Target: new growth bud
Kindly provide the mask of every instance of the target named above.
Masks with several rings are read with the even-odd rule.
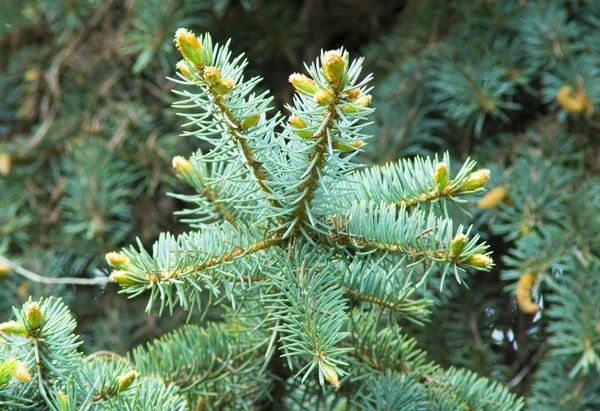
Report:
[[[16,321],[7,321],[9,322],[0,323],[0,332],[2,332],[13,335],[24,335],[27,333],[27,329],[24,324],[21,323]]]
[[[182,60],[177,63],[176,67],[188,80],[195,81],[194,76],[193,74],[184,60]]]
[[[203,66],[203,58],[202,56],[203,48],[198,39],[193,33],[185,29],[181,28],[176,31],[175,40],[178,49],[186,60],[192,64],[197,69],[201,69]]]
[[[212,67],[207,67],[204,71],[204,77],[206,81],[209,85],[214,86],[220,83],[221,79],[220,70],[219,68],[214,67],[210,66]]]
[[[295,74],[290,75],[289,80],[295,88],[295,89],[299,91],[303,91],[310,94],[314,94],[318,89],[317,84],[306,76],[298,73],[293,73]]]
[[[345,68],[345,62],[339,51],[335,50],[333,51],[328,51],[324,56],[322,61],[325,74],[330,83],[335,87],[333,88],[338,88],[343,77]]]
[[[224,78],[219,85],[215,87],[215,88],[217,92],[218,93],[223,95],[229,93],[235,87],[236,83],[234,79],[232,78]]]
[[[565,85],[558,90],[556,98],[557,102],[570,114],[577,115],[582,113],[585,111],[587,115],[591,115],[594,110],[590,100],[587,97],[583,90],[575,91],[571,86]]]
[[[59,411],[66,411],[70,410],[69,403],[69,399],[67,395],[61,390],[60,389],[57,393],[57,397],[59,404]]]
[[[322,366],[322,370],[324,378],[337,389],[340,385],[339,378],[337,373],[333,367],[329,365],[324,363]]]
[[[223,95],[229,93],[233,89],[235,85],[235,81],[231,78],[222,79],[220,69],[216,67],[207,67],[204,71],[204,76],[206,83],[210,86],[219,94]]]
[[[25,364],[21,361],[17,361],[17,363],[12,375],[16,379],[21,382],[25,383],[31,381],[32,376],[29,370]]]
[[[460,191],[470,191],[475,190],[481,187],[486,183],[489,178],[490,174],[490,170],[486,169],[482,169],[474,172],[470,175],[468,179],[465,183],[460,189]]]
[[[434,176],[434,180],[437,187],[440,191],[444,189],[448,186],[449,180],[449,174],[448,169],[445,163],[440,163],[436,165]]]
[[[313,132],[303,131],[298,131],[302,129],[305,129],[307,126],[304,121],[300,118],[296,116],[290,116],[288,120],[291,125],[298,130],[294,130],[295,134],[296,134],[300,137],[305,138],[309,138],[313,137],[314,133]]]
[[[254,114],[249,116],[241,122],[241,128],[245,130],[250,128],[254,126],[259,122],[260,118],[260,114]]]
[[[119,385],[118,392],[123,392],[129,389],[132,383],[138,375],[137,371],[131,371],[129,372],[124,374],[118,377],[118,383]]]
[[[135,285],[136,283],[130,276],[128,271],[122,270],[116,270],[118,271],[113,271],[113,272],[110,276],[111,281],[116,283],[120,285],[121,286],[128,286]]]
[[[351,102],[354,106],[350,106],[346,106],[342,109],[348,113],[354,113],[358,111],[358,108],[356,107],[355,106],[362,107],[366,107],[370,104],[372,100],[372,96],[367,94],[368,95],[363,95],[355,99],[355,100]]]
[[[125,269],[130,262],[130,260],[126,255],[119,253],[115,252],[111,252],[106,254],[106,259],[109,265],[114,268],[117,269]]]
[[[322,106],[326,106],[330,104],[333,100],[334,99],[334,95],[330,92],[326,90],[320,90],[315,93],[313,98],[316,103]]]
[[[27,324],[31,330],[36,330],[40,327],[42,322],[43,316],[40,306],[37,302],[32,302],[34,303],[29,304],[27,310]]]
[[[496,207],[499,203],[508,200],[508,195],[506,191],[503,187],[496,187],[489,191],[477,204],[480,209],[490,209]]]
[[[350,141],[352,142],[343,143],[337,142],[333,143],[333,148],[337,149],[343,152],[350,152],[354,150],[364,146],[366,144],[362,141]]]
[[[172,162],[173,168],[175,168],[176,172],[181,175],[184,175],[188,173],[193,169],[192,165],[190,161],[181,156],[177,156],[173,158]]]
[[[449,247],[449,251],[450,257],[455,257],[459,255],[463,248],[466,242],[466,237],[464,234],[460,234],[455,237],[451,242]]]
[[[356,89],[349,91],[347,94],[347,99],[348,101],[352,101],[356,99],[360,94],[361,93],[360,89]]]
[[[519,308],[523,313],[533,315],[539,311],[539,305],[532,300],[531,293],[533,287],[537,278],[537,275],[533,273],[524,273],[520,278],[517,285],[516,294],[516,300]]]
[[[475,254],[469,258],[466,262],[466,264],[471,265],[475,267],[486,268],[490,267],[493,263],[493,259],[490,257],[486,255],[482,254]]]
[[[12,162],[11,158],[8,154],[4,153],[3,153],[1,154],[0,155],[0,174],[4,176],[5,176],[9,175],[12,167]]]

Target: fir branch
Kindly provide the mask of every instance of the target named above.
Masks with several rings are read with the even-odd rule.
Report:
[[[233,141],[239,145],[244,158],[243,162],[246,163],[251,170],[256,181],[261,190],[265,193],[267,198],[274,207],[282,208],[278,201],[272,198],[272,192],[265,182],[268,179],[263,170],[262,163],[256,159],[256,155],[249,145],[247,139],[243,134],[242,124],[233,114],[226,103],[226,97],[219,94],[215,91],[214,87],[207,85],[213,101],[219,109],[226,125],[227,131],[231,136]]]
[[[241,272],[232,265],[237,259],[255,254],[280,244],[283,240],[279,238],[268,237],[259,229],[241,224],[235,227],[226,222],[221,224],[207,227],[200,231],[175,237],[164,233],[153,246],[153,255],[148,254],[141,245],[139,251],[132,247],[123,252],[128,261],[110,276],[123,287],[122,291],[136,296],[148,290],[152,291],[147,307],[148,311],[156,299],[160,298],[162,302],[172,310],[175,304],[180,303],[184,309],[191,309],[196,305],[200,306],[200,294],[203,285],[215,296],[219,296],[219,287],[222,281],[236,280],[236,278],[225,278],[219,270],[221,266],[227,266],[234,271],[243,284],[245,280]],[[227,290],[228,296],[233,299],[232,290]]]
[[[416,292],[416,288],[411,279],[416,269],[414,265],[407,264],[406,258],[394,259],[385,254],[381,256],[370,255],[366,256],[356,256],[350,265],[341,268],[344,277],[342,284],[345,290],[345,296],[359,302],[366,302],[395,312],[413,322],[422,325],[430,313],[428,307],[434,303],[426,298],[414,299],[409,298]]]
[[[410,209],[426,203],[436,202],[445,209],[445,199],[456,203],[461,201],[460,197],[481,191],[481,186],[476,188],[469,187],[469,180],[474,174],[475,161],[467,159],[454,178],[449,180],[441,187],[436,183],[435,178],[436,169],[444,166],[449,174],[451,167],[450,155],[446,152],[440,161],[436,155],[434,159],[417,157],[413,160],[403,160],[381,166],[374,166],[351,174],[347,180],[340,183],[340,190],[344,191],[348,205],[365,200],[394,204],[399,208]]]
[[[281,274],[271,276],[279,291],[265,298],[265,303],[277,311],[272,315],[277,324],[271,329],[281,334],[281,348],[284,352],[281,357],[287,357],[290,368],[294,368],[293,359],[300,357],[302,361],[297,376],[302,375],[303,382],[317,366],[319,370],[319,379],[322,385],[325,379],[336,387],[339,383],[338,375],[343,373],[339,366],[345,365],[343,354],[350,350],[336,346],[348,335],[342,329],[346,317],[343,291],[336,283],[336,277],[333,266],[328,263],[332,255],[317,249],[312,251],[309,243],[296,242],[289,245],[288,256],[278,255]]]
[[[462,226],[455,235],[452,226],[452,220],[441,217],[437,218],[432,214],[426,214],[421,210],[408,212],[402,208],[398,211],[395,205],[379,204],[364,201],[353,206],[351,210],[345,215],[339,215],[332,219],[335,223],[329,232],[329,240],[345,247],[351,247],[361,252],[376,251],[390,252],[396,254],[402,254],[415,261],[422,261],[427,260],[432,263],[446,263],[446,271],[451,263],[457,269],[468,266],[476,269],[487,270],[492,266],[492,260],[484,254],[488,246],[484,243],[478,244],[479,236],[475,235],[467,242],[465,238],[459,252],[455,254],[450,248],[454,239],[458,239],[462,232]],[[483,261],[474,261],[475,256],[483,256]]]

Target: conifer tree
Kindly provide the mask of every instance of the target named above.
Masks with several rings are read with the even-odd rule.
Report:
[[[591,410],[599,408],[600,192],[598,153],[598,108],[600,104],[600,8],[595,0],[457,0],[359,1],[171,1],[87,2],[30,0],[0,3],[0,85],[0,313],[0,409],[296,409],[519,410]],[[179,44],[170,35],[182,26],[233,42],[222,47],[209,37],[179,31]],[[302,70],[301,61],[312,61],[320,48],[331,49]],[[351,60],[343,44],[354,54],[360,46],[365,59]],[[286,106],[282,113],[272,111],[272,105]]]
[[[204,312],[219,305],[224,322],[210,322],[202,327],[190,325],[136,350],[125,359],[110,353],[84,357],[76,350],[80,343],[73,333],[75,323],[64,303],[54,298],[28,302],[13,314],[15,319],[1,324],[6,373],[2,394],[5,405],[57,409],[155,409],[250,408],[275,402],[291,408],[322,404],[368,409],[386,407],[397,409],[455,409],[460,406],[513,410],[524,404],[505,388],[464,369],[444,369],[425,361],[425,354],[401,329],[397,321],[426,322],[433,302],[428,286],[435,284],[442,292],[448,280],[461,284],[468,275],[466,269],[487,271],[494,265],[486,244],[468,228],[454,227],[447,208],[482,190],[490,170],[475,170],[472,160],[454,169],[447,154],[441,159],[417,159],[359,170],[354,158],[368,137],[362,132],[370,112],[369,76],[361,77],[362,59],[352,60],[344,49],[325,52],[302,73],[291,74],[290,80],[296,91],[288,122],[278,113],[267,116],[272,98],[254,90],[260,79],[244,77],[245,59],[233,56],[227,45],[214,44],[208,34],[198,37],[186,29],[178,29],[175,42],[184,59],[178,64],[181,101],[175,104],[188,121],[184,135],[204,139],[214,147],[209,151],[172,159],[178,176],[193,187],[198,194],[180,197],[193,207],[183,213],[191,231],[177,236],[164,233],[148,252],[140,245],[106,255],[114,270],[110,278],[132,297],[148,294],[148,312],[155,303],[172,313],[176,306]],[[27,376],[17,379],[19,366]]]

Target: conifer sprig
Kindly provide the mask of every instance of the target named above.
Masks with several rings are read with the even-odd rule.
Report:
[[[112,278],[134,297],[150,290],[148,311],[156,300],[172,311],[177,304],[188,310],[199,307],[204,289],[211,295],[211,305],[227,301],[236,312],[232,319],[246,323],[253,309],[266,316],[253,327],[265,330],[265,341],[269,341],[265,354],[269,359],[278,347],[289,368],[304,381],[317,369],[319,382],[339,386],[348,369],[347,324],[349,301],[373,306],[421,324],[427,318],[430,301],[419,290],[436,266],[440,268],[443,286],[445,275],[452,267],[459,283],[466,267],[486,271],[493,265],[485,244],[476,236],[464,235],[462,225],[455,233],[450,217],[438,217],[433,208],[420,208],[420,203],[440,203],[446,216],[446,200],[456,204],[465,195],[481,190],[490,175],[488,170],[473,171],[475,163],[469,160],[451,178],[449,156],[445,154],[443,161],[423,159],[371,168],[359,174],[353,159],[368,137],[364,133],[371,100],[367,86],[370,76],[360,80],[362,59],[351,61],[344,49],[322,52],[316,63],[306,67],[307,74],[293,74],[289,79],[296,90],[290,118],[281,132],[276,130],[281,115],[266,118],[271,98],[251,92],[260,79],[245,80],[242,73],[246,63],[242,56],[232,59],[227,46],[213,45],[209,35],[197,37],[181,28],[175,38],[184,60],[178,64],[182,84],[201,92],[177,91],[186,98],[175,107],[203,111],[183,114],[195,130],[186,133],[213,143],[213,150],[186,159],[178,156],[172,161],[179,177],[196,189],[197,196],[176,196],[197,205],[184,213],[198,217],[187,220],[200,230],[175,237],[164,233],[148,253],[142,247],[123,250],[121,260],[114,255],[109,260],[115,269]]]

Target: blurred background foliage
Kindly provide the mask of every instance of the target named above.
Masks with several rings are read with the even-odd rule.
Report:
[[[478,232],[491,243],[497,267],[492,273],[475,276],[468,290],[457,286],[440,293],[431,323],[425,327],[403,324],[435,361],[445,366],[463,366],[506,383],[517,393],[531,395],[531,409],[597,409],[600,362],[600,43],[600,2],[593,0],[398,0],[281,1],[253,0],[0,0],[0,254],[26,269],[47,277],[98,277],[109,272],[103,256],[138,237],[149,245],[162,230],[177,233],[184,229],[172,214],[182,206],[166,192],[183,192],[171,169],[171,157],[202,148],[198,142],[178,136],[181,120],[169,106],[174,101],[168,76],[175,76],[174,31],[183,26],[197,33],[210,32],[219,43],[231,38],[233,51],[247,54],[249,75],[260,74],[280,105],[290,102],[292,91],[286,78],[322,50],[345,46],[353,56],[365,55],[367,72],[375,72],[373,137],[362,157],[375,164],[448,150],[458,158],[472,157],[492,170],[491,192],[470,210]],[[122,353],[183,323],[187,314],[178,313],[173,317],[143,316],[144,302],[116,296],[116,287],[77,287],[29,282],[14,271],[0,269],[0,315],[8,319],[11,307],[30,296],[61,295],[76,314],[87,352],[106,349]]]

